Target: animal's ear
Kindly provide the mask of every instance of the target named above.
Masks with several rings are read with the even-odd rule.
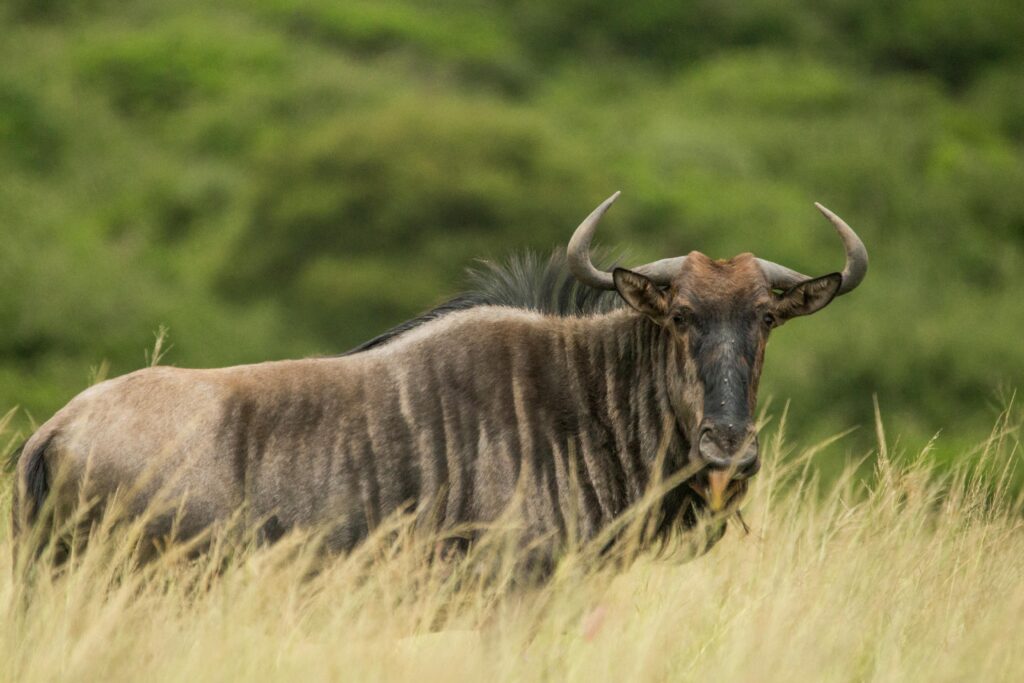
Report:
[[[777,297],[776,302],[776,316],[783,321],[793,317],[812,314],[824,308],[835,296],[842,282],[842,275],[838,273],[834,273],[804,281],[794,286]]]
[[[613,279],[617,291],[630,306],[660,323],[667,318],[669,307],[668,295],[647,277],[623,268],[615,268],[613,272]]]

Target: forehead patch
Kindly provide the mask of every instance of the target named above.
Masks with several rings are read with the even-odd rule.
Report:
[[[717,260],[695,251],[689,254],[684,264],[672,282],[672,291],[688,305],[700,306],[706,305],[719,306],[753,305],[770,301],[770,287],[752,253],[745,253],[728,260]]]

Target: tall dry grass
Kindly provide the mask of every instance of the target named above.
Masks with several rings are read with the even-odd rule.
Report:
[[[223,541],[199,561],[172,556],[142,568],[132,568],[130,544],[115,537],[94,542],[62,573],[37,572],[31,584],[12,578],[11,540],[5,531],[0,581],[0,679],[6,681],[102,680],[189,681],[262,680],[678,680],[683,681],[1024,680],[1024,579],[1024,528],[1020,503],[1007,484],[1021,454],[1014,423],[1005,415],[987,440],[952,470],[937,471],[926,448],[917,454],[891,453],[880,425],[874,473],[866,478],[853,462],[838,481],[822,485],[815,476],[814,459],[839,457],[843,444],[825,443],[795,452],[778,437],[764,446],[766,463],[743,508],[752,533],[732,529],[710,553],[692,561],[643,553],[631,563],[592,563],[583,552],[570,553],[546,584],[518,584],[499,542],[479,550],[473,561],[426,562],[430,548],[400,524],[349,556],[318,565],[307,539],[288,537],[273,547],[242,548]],[[483,572],[481,552],[498,559]]]

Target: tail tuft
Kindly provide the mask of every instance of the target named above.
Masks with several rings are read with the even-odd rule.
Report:
[[[14,510],[15,530],[17,531],[19,523],[24,523],[26,528],[35,523],[42,509],[51,486],[50,474],[46,464],[45,454],[53,439],[53,433],[30,451],[26,452],[22,449],[19,459],[19,466],[23,460],[22,476],[23,480],[16,487],[16,493],[14,503]],[[19,500],[18,491],[24,496],[24,500]]]

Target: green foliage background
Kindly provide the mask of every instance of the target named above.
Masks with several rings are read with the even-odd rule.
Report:
[[[729,0],[602,2],[595,0],[224,0],[218,3],[192,1],[8,0],[0,9],[0,406],[21,405],[40,422],[89,382],[90,370],[109,360],[112,375],[137,368],[159,325],[170,326],[173,365],[208,366],[341,351],[460,290],[462,270],[475,259],[563,245],[581,218],[616,188],[624,194],[601,228],[601,239],[643,261],[696,249],[724,258],[748,250],[807,272],[829,272],[842,264],[839,241],[810,204],[817,199],[837,211],[859,231],[872,253],[872,271],[862,288],[811,319],[794,322],[774,334],[761,396],[792,402],[790,419],[812,436],[869,423],[874,393],[894,430],[913,440],[948,431],[939,454],[973,442],[1024,375],[1024,304],[1020,301],[1024,246],[1024,14],[1013,0],[867,0]],[[848,442],[855,453],[871,438],[864,428]]]

